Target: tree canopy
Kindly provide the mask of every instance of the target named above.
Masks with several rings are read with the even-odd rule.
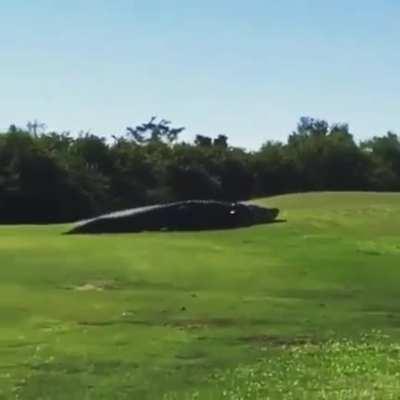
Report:
[[[301,118],[295,131],[288,136],[287,142],[266,141],[258,151],[249,151],[229,145],[228,137],[221,134],[212,135],[198,134],[192,144],[179,139],[184,127],[174,127],[170,121],[153,117],[148,122],[127,128],[123,135],[114,135],[109,140],[91,133],[82,133],[75,137],[67,133],[47,132],[45,125],[36,121],[24,129],[11,125],[9,130],[0,134],[0,223],[56,222],[69,221],[90,217],[104,212],[148,204],[189,199],[245,200],[251,197],[312,190],[361,190],[396,191],[400,189],[400,143],[398,135],[392,132],[359,143],[355,141],[348,125],[305,117]]]

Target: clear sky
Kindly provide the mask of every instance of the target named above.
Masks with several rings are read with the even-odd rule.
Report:
[[[23,127],[28,120],[37,119],[46,123],[49,129],[77,131],[83,130],[102,135],[122,133],[126,126],[144,122],[154,115],[172,120],[175,125],[188,127],[183,139],[191,139],[196,134],[227,134],[234,145],[255,148],[268,139],[285,140],[302,115],[324,118],[332,122],[347,122],[358,139],[384,133],[388,130],[400,131],[400,0],[392,0],[107,0],[0,0],[0,129],[7,128],[12,122]]]

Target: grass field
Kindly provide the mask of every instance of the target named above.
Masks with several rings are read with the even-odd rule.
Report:
[[[400,334],[400,194],[335,193],[277,196],[258,203],[280,207],[285,222],[237,230],[193,233],[149,233],[125,235],[76,236],[62,235],[68,226],[0,226],[0,399],[80,399],[361,399],[394,399],[400,392],[399,340]]]

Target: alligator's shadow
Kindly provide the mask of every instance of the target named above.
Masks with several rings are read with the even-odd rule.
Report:
[[[286,223],[287,221],[287,219],[277,219],[275,220],[274,220],[268,223],[263,223],[265,224],[273,224]],[[263,224],[261,223],[259,224],[254,224],[257,225]]]

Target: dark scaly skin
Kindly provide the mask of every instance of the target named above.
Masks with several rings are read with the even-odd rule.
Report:
[[[146,231],[189,231],[238,228],[263,223],[273,222],[279,213],[279,209],[270,209],[253,205],[248,205],[241,203],[233,203],[214,201],[191,200],[160,205],[150,206],[132,209],[104,215],[77,224],[69,233],[73,234],[92,233],[122,233]]]

